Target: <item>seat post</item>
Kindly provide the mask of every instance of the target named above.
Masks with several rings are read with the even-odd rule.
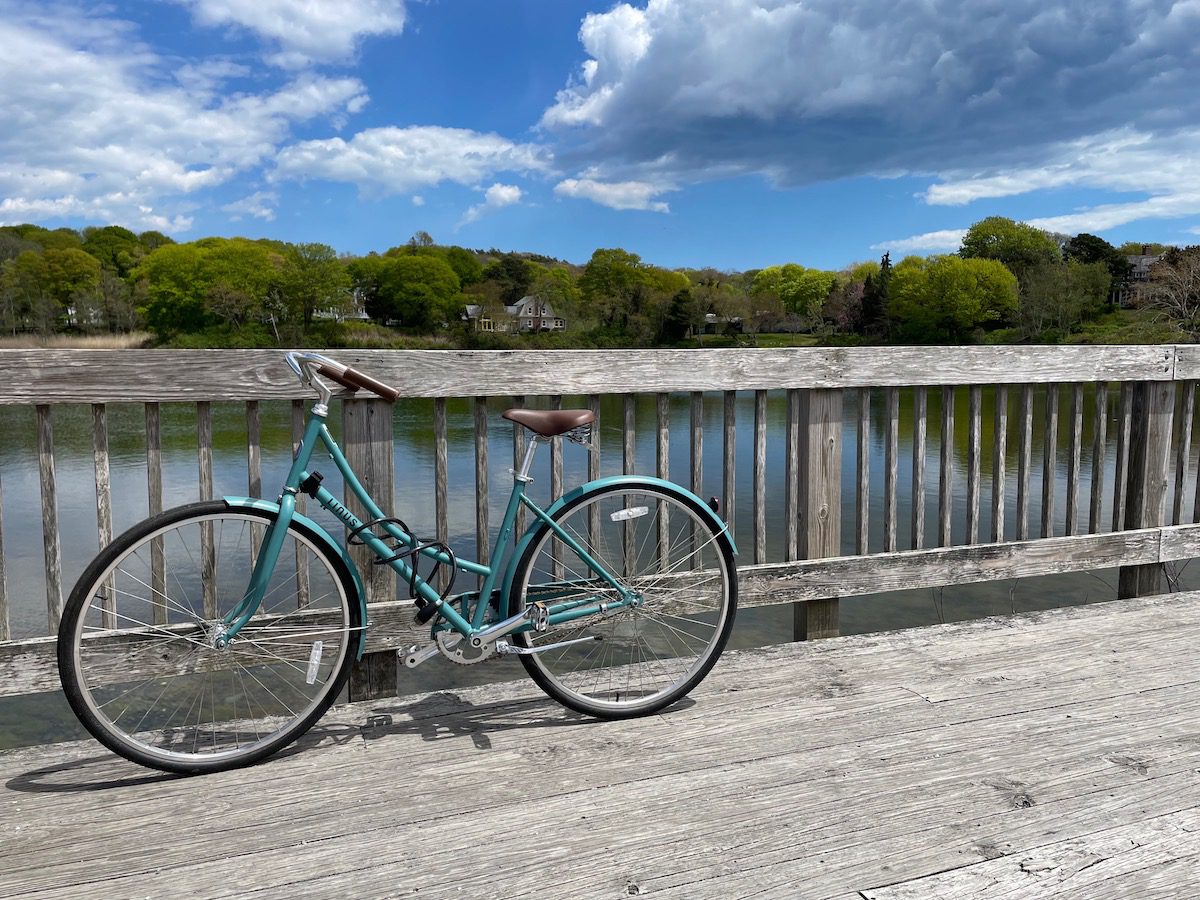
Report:
[[[515,480],[525,483],[529,483],[534,480],[529,475],[537,445],[542,442],[548,439],[536,434],[532,436],[527,446],[520,470],[512,472]]]

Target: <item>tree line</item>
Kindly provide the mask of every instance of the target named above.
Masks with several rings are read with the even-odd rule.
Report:
[[[957,253],[929,257],[909,256],[894,264],[890,255],[834,272],[788,262],[743,272],[658,267],[621,248],[598,248],[584,266],[532,254],[439,245],[425,231],[381,253],[342,257],[326,244],[210,237],[180,244],[155,230],[137,234],[120,226],[53,230],[34,225],[0,226],[0,328],[9,333],[151,331],[160,342],[189,346],[264,346],[272,344],[386,342],[390,335],[442,335],[463,344],[485,346],[514,340],[474,333],[463,312],[469,305],[502,322],[505,308],[530,295],[547,304],[568,324],[566,334],[533,340],[597,346],[674,344],[711,331],[742,342],[764,332],[808,333],[828,341],[967,343],[981,340],[1054,341],[1109,310],[1119,289],[1132,283],[1131,255],[1165,253],[1137,300],[1190,335],[1200,336],[1200,247],[1114,246],[1093,234],[1055,235],[1003,217],[989,217],[970,226]]]

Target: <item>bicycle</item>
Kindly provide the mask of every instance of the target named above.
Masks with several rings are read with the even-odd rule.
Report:
[[[560,436],[585,444],[595,416],[588,410],[510,409],[501,415],[532,433],[487,565],[460,558],[445,543],[419,539],[401,519],[386,515],[364,489],[325,424],[333,392],[323,379],[394,402],[401,392],[318,353],[290,352],[287,365],[317,396],[278,501],[235,496],[179,506],[133,526],[99,553],[79,578],[64,609],[57,642],[60,676],[69,704],[90,733],[107,748],[138,764],[176,773],[216,772],[257,762],[302,736],[335,701],[365,648],[369,613],[361,579],[346,547],[295,505],[304,493],[346,527],[345,544],[364,544],[409,587],[419,624],[430,626],[430,643],[399,652],[410,669],[440,655],[462,665],[514,654],[545,693],[569,708],[602,719],[652,714],[681,699],[707,675],[727,642],[736,611],[735,545],[715,508],[680,486],[655,478],[627,475],[604,478],[579,486],[543,509],[526,494],[536,447]],[[323,485],[323,477],[309,465],[318,446],[324,449],[365,513],[361,519]],[[452,595],[456,573],[479,578],[479,588]],[[514,546],[514,525],[522,506],[533,518]]]

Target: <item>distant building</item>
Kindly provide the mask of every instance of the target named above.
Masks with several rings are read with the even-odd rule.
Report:
[[[1126,281],[1113,288],[1112,295],[1112,301],[1119,306],[1126,307],[1135,305],[1143,286],[1148,282],[1150,272],[1154,264],[1162,259],[1164,255],[1139,254],[1125,256],[1132,269]]]
[[[490,332],[535,333],[549,331],[561,331],[565,329],[565,320],[556,313],[548,302],[530,295],[523,298],[515,304],[505,306],[503,314],[491,314],[481,305],[466,305],[462,318],[470,324],[473,330],[480,332]]]

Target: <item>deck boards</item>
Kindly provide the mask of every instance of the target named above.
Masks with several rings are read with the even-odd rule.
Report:
[[[1194,650],[1200,638],[1200,594],[1179,594],[944,626],[729,653],[687,702],[660,716],[618,723],[595,723],[562,710],[525,681],[347,706],[333,711],[297,748],[250,769],[201,778],[173,778],[137,768],[87,742],[0,752],[0,896],[232,896],[705,897],[905,898],[918,897],[1187,897],[1200,882],[1200,673]],[[365,727],[370,714],[387,717],[379,727]]]

